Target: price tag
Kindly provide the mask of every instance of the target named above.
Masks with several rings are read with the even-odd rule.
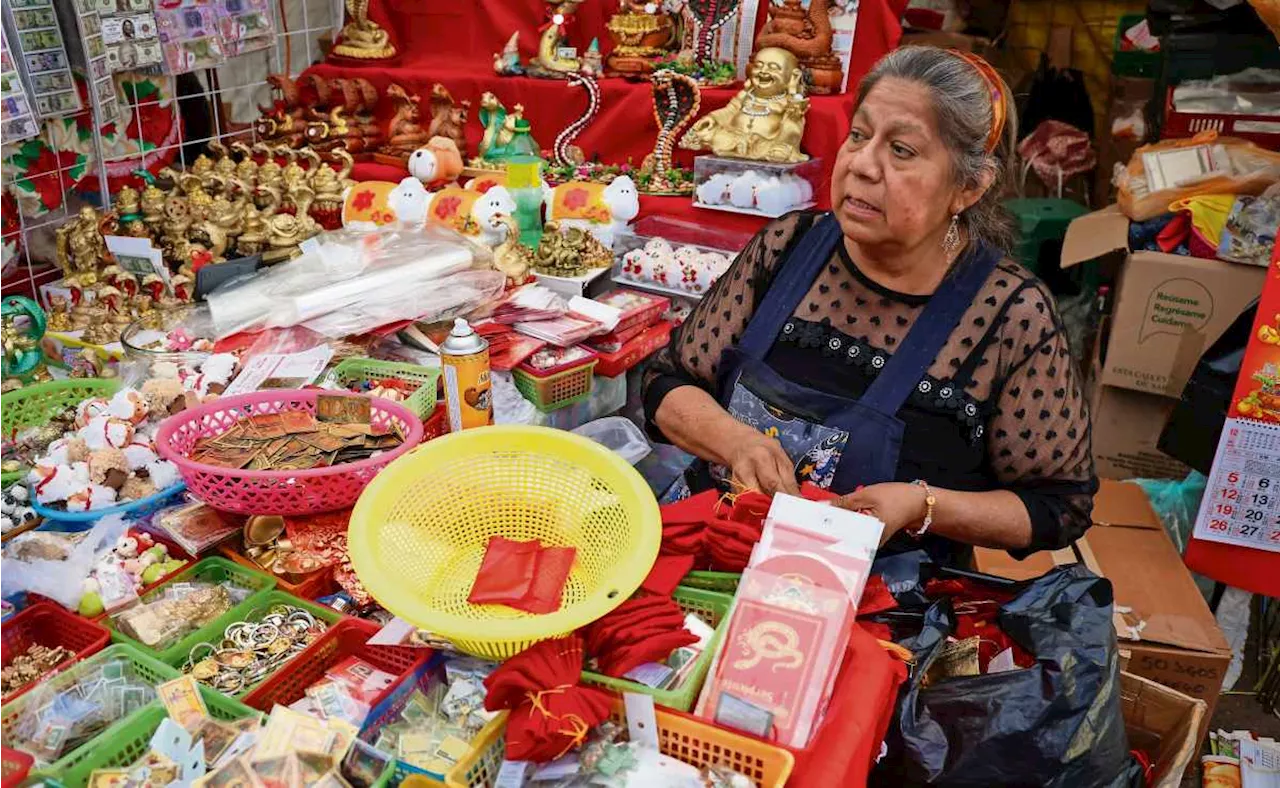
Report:
[[[645,747],[657,750],[659,746],[658,731],[654,706],[653,698],[647,694],[637,693],[624,693],[624,699],[629,736],[631,741]]]
[[[525,777],[528,765],[528,761],[517,761],[503,760],[494,784],[496,788],[521,788],[525,783]]]

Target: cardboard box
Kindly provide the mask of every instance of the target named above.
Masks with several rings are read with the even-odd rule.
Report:
[[[1110,331],[1099,384],[1178,398],[1202,352],[1213,343],[1259,294],[1267,269],[1193,257],[1142,251],[1128,253],[1128,218],[1114,206],[1075,219],[1068,227],[1063,246],[1062,265],[1066,267],[1111,255],[1125,256],[1117,284]]]
[[[1121,703],[1130,747],[1150,754],[1154,767],[1152,788],[1179,788],[1185,771],[1198,753],[1198,732],[1205,724],[1207,708],[1204,702],[1145,678],[1126,672],[1121,672]]]
[[[1007,551],[980,547],[974,547],[974,563],[977,571],[1018,581],[1034,579],[1043,575],[1056,566],[1077,563],[1079,558],[1071,547],[1056,551],[1041,551],[1021,560],[1013,558]]]
[[[1121,646],[1132,653],[1127,670],[1203,701],[1207,707],[1196,741],[1202,740],[1220,692],[1223,677],[1231,658],[1230,648],[1178,552],[1162,527],[1152,527],[1159,522],[1137,485],[1106,485],[1095,499],[1095,509],[1099,514],[1094,526],[1076,545],[1087,567],[1112,581],[1117,612],[1117,633]]]
[[[1184,464],[1158,450],[1157,443],[1165,422],[1176,403],[1174,399],[1106,385],[1098,385],[1094,389],[1090,405],[1092,426],[1091,437],[1096,474],[1103,479],[1160,478],[1184,478],[1190,469]]]

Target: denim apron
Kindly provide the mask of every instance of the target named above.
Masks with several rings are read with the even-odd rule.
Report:
[[[996,265],[1000,257],[985,246],[963,258],[937,288],[895,353],[883,365],[860,399],[852,399],[810,389],[787,380],[772,369],[764,359],[844,237],[832,214],[825,214],[797,242],[737,345],[723,351],[718,384],[720,403],[738,420],[778,440],[795,465],[797,478],[845,495],[860,486],[895,480],[905,427],[896,413],[918,385]],[[711,476],[717,483],[726,483],[730,474],[727,468],[711,467]]]

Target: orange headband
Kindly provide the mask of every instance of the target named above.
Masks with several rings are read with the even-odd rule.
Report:
[[[987,154],[991,154],[995,149],[1001,137],[1007,117],[1007,105],[1000,77],[991,65],[983,58],[973,53],[950,48],[950,52],[964,60],[974,68],[989,88],[992,111],[992,121],[984,148]]]

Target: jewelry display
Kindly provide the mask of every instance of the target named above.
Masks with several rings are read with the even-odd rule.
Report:
[[[697,121],[681,140],[680,147],[691,150],[711,150],[714,155],[785,163],[806,161],[809,157],[799,150],[809,103],[803,92],[803,73],[794,54],[781,48],[765,48],[754,55],[743,89],[724,107],[710,113]]]
[[[220,643],[200,643],[191,648],[182,671],[217,691],[234,695],[254,686],[321,636],[329,626],[309,611],[292,605],[277,604],[270,607],[259,621],[241,621],[230,624],[224,631]]]

